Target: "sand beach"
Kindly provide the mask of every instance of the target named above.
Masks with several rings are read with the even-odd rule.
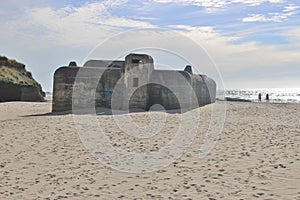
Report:
[[[300,104],[284,104],[237,102],[227,102],[226,109],[226,116],[223,130],[214,149],[204,159],[199,159],[199,147],[208,127],[206,122],[209,118],[212,105],[208,105],[200,108],[203,121],[195,139],[185,154],[168,166],[155,172],[145,173],[131,173],[115,170],[101,163],[90,154],[81,141],[75,128],[72,114],[58,115],[51,114],[51,101],[41,103],[17,102],[0,103],[0,128],[0,199],[197,199],[206,199],[210,200],[219,199],[284,199],[300,199],[300,125],[299,120]],[[96,118],[103,123],[109,137],[115,145],[128,151],[145,152],[156,151],[172,138],[178,123],[179,113],[167,113],[166,123],[162,132],[149,139],[130,139],[117,127],[111,115],[100,115]],[[128,114],[140,125],[147,124],[148,116],[146,112]]]

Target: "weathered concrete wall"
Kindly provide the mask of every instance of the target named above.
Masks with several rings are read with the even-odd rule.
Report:
[[[206,76],[204,76],[204,78],[205,84],[208,90],[208,94],[207,92],[206,96],[207,97],[205,103],[207,104],[214,103],[216,100],[216,82],[212,79]],[[203,75],[202,76],[203,78]]]
[[[110,70],[106,70],[103,74],[101,78],[97,87],[95,96],[96,106],[99,107],[104,107],[111,108],[111,102],[112,94],[114,90],[116,84],[121,77],[121,70],[119,69],[112,69]],[[116,93],[121,91],[115,91]]]
[[[84,67],[95,67],[100,68],[98,67],[109,68],[119,68],[119,69],[123,67],[124,67],[125,62],[123,61],[116,60],[118,61],[110,60],[90,60],[86,62],[85,62],[83,66]]]
[[[192,89],[190,84],[191,82],[191,76],[189,73],[181,71],[181,72],[176,71],[164,70],[155,70],[151,78],[151,83],[155,84],[151,86],[150,98],[151,99],[150,104],[154,104],[159,102],[167,109],[185,108],[189,107],[190,103],[190,94]]]
[[[179,108],[180,106],[177,98],[175,94],[169,89],[168,88],[158,84],[150,84],[150,94],[151,94],[149,98],[149,108],[154,105],[157,104],[159,104],[163,106],[166,110]]]
[[[53,98],[52,111],[55,112],[69,111],[72,110],[72,105],[73,101],[82,108],[86,108],[93,104],[97,107],[104,107],[111,108],[111,96],[114,89],[115,85],[121,76],[121,69],[111,69],[107,70],[99,68],[93,67],[62,67],[55,71],[54,77]],[[73,96],[74,87],[78,87],[76,88],[77,94]],[[102,76],[98,78],[97,74],[102,74]],[[74,84],[76,79],[76,85]]]
[[[154,68],[153,64],[153,60],[151,56],[140,54],[128,54],[125,59],[125,64],[123,68],[121,68],[124,76],[124,84],[126,88],[126,93],[129,95],[125,99],[125,103],[129,101],[129,108],[136,108],[147,109],[149,102],[149,87],[140,87],[148,84],[149,80],[152,75]]]
[[[216,89],[216,85],[214,81],[206,76],[204,75],[195,75],[191,76],[193,77],[193,86],[195,93],[197,97],[199,106],[202,106],[211,103],[215,102]]]
[[[57,112],[68,111],[72,110],[72,99],[73,87],[77,73],[80,68],[78,67],[62,67],[58,69],[57,69],[54,74],[53,87],[53,93],[52,110],[53,112]]]

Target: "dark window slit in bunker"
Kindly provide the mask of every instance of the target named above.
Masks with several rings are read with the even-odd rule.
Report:
[[[136,59],[132,59],[132,63],[137,64],[142,63],[142,60]]]
[[[133,78],[133,87],[138,87],[139,83],[137,82],[139,81],[138,78]]]

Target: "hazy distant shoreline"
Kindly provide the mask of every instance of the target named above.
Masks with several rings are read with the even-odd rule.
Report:
[[[268,89],[229,89],[225,91],[223,90],[218,90],[217,93],[217,98],[223,101],[226,97],[235,99],[248,100],[252,102],[258,102],[258,94],[261,93],[262,95],[262,102],[277,103],[300,103],[300,88],[272,88]],[[270,99],[267,102],[265,98],[266,94],[269,94]]]

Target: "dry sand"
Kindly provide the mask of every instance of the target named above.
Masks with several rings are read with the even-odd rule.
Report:
[[[0,104],[0,150],[1,154],[0,167],[0,199],[146,199],[275,199],[300,199],[300,104],[279,104],[231,102],[227,104],[226,120],[222,134],[214,149],[202,161],[198,157],[200,144],[206,131],[212,105],[199,108],[202,114],[202,120],[198,134],[189,150],[180,158],[167,167],[156,172],[139,174],[121,172],[110,168],[102,164],[91,155],[84,147],[75,129],[72,115],[49,115],[51,108],[51,103],[35,103],[11,102]],[[179,114],[167,114],[167,121],[166,125],[161,133],[149,139],[136,139],[123,134],[118,128],[110,115],[101,115],[97,118],[104,126],[110,139],[119,147],[129,151],[144,152],[156,151],[172,138],[177,129]],[[135,119],[137,124],[146,124],[149,119],[147,113],[135,113],[130,115]]]

